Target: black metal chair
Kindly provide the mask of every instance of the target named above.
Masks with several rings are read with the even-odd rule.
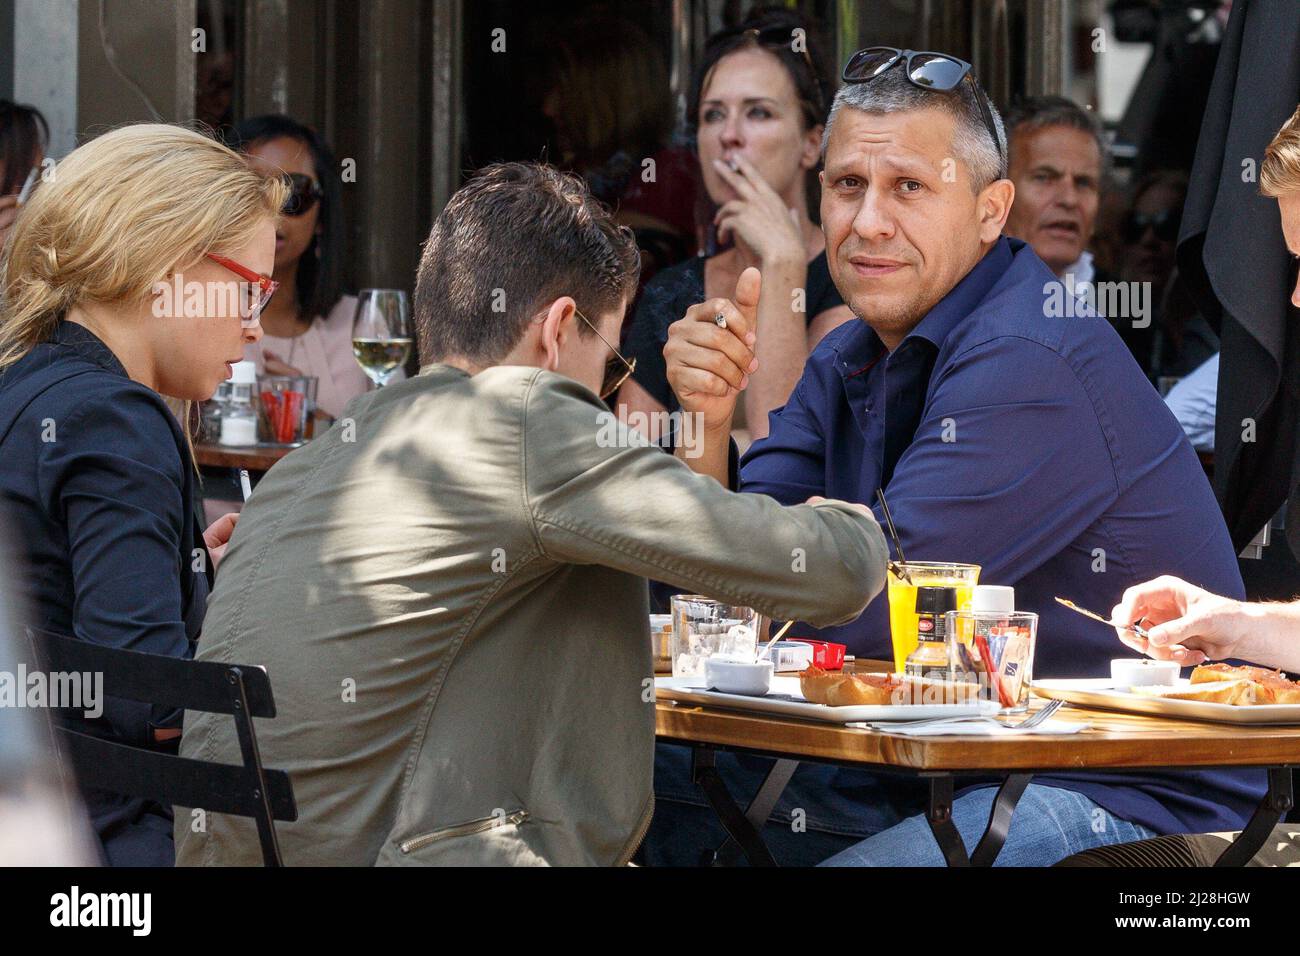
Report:
[[[136,701],[180,707],[187,710],[233,715],[244,763],[232,765],[192,759],[95,737],[63,726],[55,727],[59,751],[69,760],[81,785],[179,806],[255,819],[265,866],[282,866],[274,821],[296,821],[297,810],[288,773],[262,767],[252,717],[275,718],[276,711],[269,679],[264,667],[197,661],[107,647],[33,628],[25,628],[37,660],[47,673],[102,673],[104,695]]]

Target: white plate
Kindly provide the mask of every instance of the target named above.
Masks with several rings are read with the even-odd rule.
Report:
[[[929,705],[889,705],[831,706],[809,702],[801,695],[799,677],[773,676],[772,685],[767,696],[759,697],[727,694],[705,689],[703,678],[655,677],[657,696],[662,699],[676,700],[721,708],[802,718],[840,724],[864,721],[908,721],[939,717],[994,716],[1001,708],[997,701],[981,701],[971,704]]]
[[[1112,678],[1034,680],[1031,687],[1038,696],[1107,709],[1184,719],[1191,719],[1243,725],[1271,724],[1276,725],[1300,724],[1300,704],[1240,705],[1172,699],[1132,693],[1124,688],[1117,688]],[[1191,687],[1190,681],[1181,677],[1176,686]]]

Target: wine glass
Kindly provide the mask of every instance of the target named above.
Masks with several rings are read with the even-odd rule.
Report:
[[[361,367],[377,387],[383,387],[408,358],[412,347],[410,311],[406,292],[394,289],[362,289],[359,294],[354,320],[352,341],[354,354]]]

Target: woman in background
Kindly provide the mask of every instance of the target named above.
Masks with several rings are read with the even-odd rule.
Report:
[[[209,398],[248,344],[261,337],[256,318],[272,291],[275,221],[285,193],[281,179],[265,177],[228,148],[189,129],[144,123],[107,133],[73,151],[59,166],[58,175],[34,193],[15,222],[4,265],[0,311],[0,498],[17,548],[17,593],[35,627],[112,647],[189,658],[202,622],[212,573],[235,524],[228,514],[204,532],[195,519],[196,477],[190,442],[163,396],[188,403]],[[172,865],[172,808],[101,790],[82,794],[109,865]],[[109,697],[100,717],[61,716],[75,730],[139,747],[179,737],[179,711]]]
[[[19,208],[18,198],[34,169],[39,177],[49,139],[48,125],[42,114],[33,107],[19,104],[0,98],[0,248],[4,244]]]
[[[709,298],[731,296],[740,273],[751,265],[761,269],[762,283],[755,351],[758,363],[738,406],[737,425],[755,439],[767,435],[769,411],[784,405],[802,373],[806,358],[824,334],[853,316],[831,282],[822,231],[808,212],[817,203],[816,178],[829,87],[817,66],[811,27],[796,14],[785,10],[757,11],[739,27],[711,36],[692,84],[687,113],[708,195],[718,207],[712,223],[719,248],[660,273],[646,286],[628,332],[626,353],[637,360],[637,369],[618,394],[619,414],[658,413],[677,410],[678,404],[668,384],[663,354],[670,325],[683,317],[688,308]],[[652,424],[650,439],[662,438]]]
[[[640,288],[659,271],[685,259],[696,250],[695,204],[698,175],[696,159],[684,145],[668,145],[674,119],[668,69],[662,50],[638,24],[626,16],[603,9],[558,28],[548,42],[547,79],[540,109],[551,123],[552,161],[562,168],[581,175],[595,197],[613,209],[616,221],[633,229],[641,255]]]
[[[316,376],[317,380],[317,411],[330,419],[339,417],[349,400],[369,389],[370,381],[356,361],[351,344],[356,298],[342,294],[340,271],[342,231],[338,173],[330,150],[315,131],[284,115],[262,115],[237,123],[231,145],[248,155],[259,168],[282,175],[291,190],[276,229],[274,278],[280,291],[262,316],[263,340],[249,347],[246,357],[256,362],[259,374]]]

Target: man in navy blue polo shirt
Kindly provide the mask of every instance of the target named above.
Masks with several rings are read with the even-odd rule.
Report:
[[[734,473],[727,440],[736,399],[755,363],[750,345],[764,330],[745,328],[725,302],[703,302],[673,326],[665,353],[670,380],[684,410],[702,418],[704,443],[684,459],[698,471],[790,504],[818,494],[871,504],[884,487],[908,559],[977,563],[983,583],[1015,586],[1018,608],[1040,614],[1036,677],[1107,676],[1109,659],[1127,654],[1110,629],[1072,614],[1052,601],[1059,594],[1091,608],[1112,608],[1128,586],[1161,574],[1176,574],[1215,592],[1240,598],[1244,590],[1226,528],[1197,457],[1109,322],[1072,300],[1029,246],[1000,236],[1015,190],[1005,176],[1005,142],[997,115],[972,80],[946,92],[918,87],[901,64],[838,93],[826,128],[821,214],[831,272],[840,293],[861,321],[847,323],[822,340],[785,407],[772,413],[770,435],[755,444]],[[1264,793],[1262,771],[1206,771],[1178,773],[1075,773],[1036,777],[1016,812],[999,864],[1046,865],[1082,848],[1163,833],[1239,829]],[[831,863],[886,865],[942,863],[914,793],[878,775],[804,766],[796,776],[764,834],[780,861],[801,861],[842,848]],[[656,773],[661,809],[647,845],[649,863],[692,858],[660,851],[690,831],[679,755],[661,747]],[[880,595],[857,621],[819,634],[871,659],[891,657],[886,596]],[[986,781],[954,801],[954,820],[971,850],[987,822],[993,792]],[[723,770],[733,785],[752,786],[758,769],[740,762]],[[818,839],[790,832],[795,808]]]

